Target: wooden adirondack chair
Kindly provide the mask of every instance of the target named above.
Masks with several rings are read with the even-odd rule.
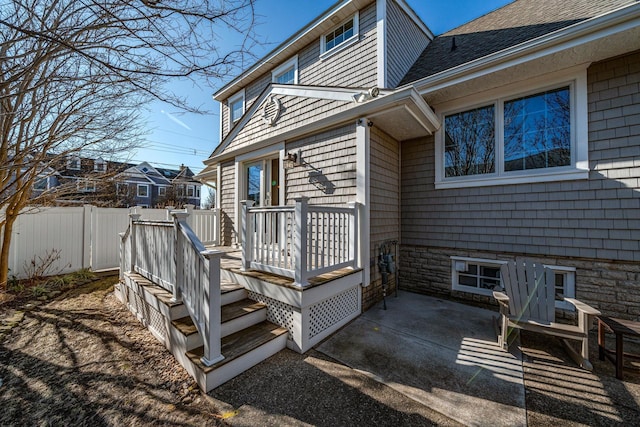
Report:
[[[502,265],[501,270],[502,282],[506,293],[494,291],[493,295],[498,301],[500,305],[501,321],[501,331],[498,342],[501,347],[506,350],[508,346],[508,331],[513,328],[518,328],[560,337],[567,348],[568,352],[578,365],[587,370],[593,370],[588,355],[588,331],[591,324],[592,316],[599,315],[599,311],[581,302],[571,298],[563,298],[577,309],[578,325],[571,325],[555,323],[555,274],[552,270],[530,260],[520,258]],[[579,341],[580,347],[579,352],[567,341]]]

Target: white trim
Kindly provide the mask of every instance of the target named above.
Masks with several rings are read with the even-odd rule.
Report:
[[[370,129],[367,118],[364,117],[357,120],[356,125],[356,169],[358,172],[356,178],[356,201],[360,203],[362,208],[359,224],[359,235],[358,249],[360,261],[358,266],[363,269],[362,286],[369,286],[370,282],[370,174]]]
[[[167,187],[165,186],[159,186],[158,189],[158,195],[159,197],[163,197],[166,196],[166,191]]]
[[[429,40],[433,40],[435,36],[423,21],[419,17],[415,12],[408,4],[405,0],[394,0],[399,7],[411,18],[418,27],[429,39]]]
[[[229,113],[229,129],[231,129],[235,124],[241,120],[245,112],[246,103],[245,100],[245,89],[243,88],[227,100],[227,106]],[[232,105],[242,99],[242,111],[239,117],[234,120],[233,116],[233,112]]]
[[[274,84],[270,93],[272,95],[279,95],[303,97],[307,98],[333,100],[347,102],[356,103],[356,97],[362,94],[366,94],[366,90],[362,90],[343,88],[331,88],[320,86],[296,86],[280,85]],[[383,96],[392,92],[391,91],[381,91],[379,96]]]
[[[377,86],[383,88],[387,88],[387,9],[387,0],[377,0],[376,7],[377,22],[376,27],[377,47],[376,45],[377,55]]]
[[[240,83],[249,79],[251,75],[264,73],[260,69],[264,67],[268,67],[275,63],[279,63],[277,57],[284,53],[286,50],[302,40],[309,37],[318,32],[325,22],[331,17],[344,10],[352,7],[353,0],[346,0],[337,4],[310,23],[273,50],[265,56],[246,71],[227,84],[214,94],[214,98],[218,100],[224,99],[229,92]]]
[[[298,54],[290,59],[274,69],[271,73],[272,77],[272,83],[276,83],[276,80],[279,75],[283,74],[293,67],[294,73],[294,80],[293,84],[298,84],[299,82]]]
[[[613,11],[609,13],[585,20],[545,35],[443,71],[408,84],[407,86],[413,86],[423,95],[505,69],[565,50],[573,48],[585,43],[623,31],[637,27],[637,22],[633,22],[640,16],[640,3],[636,2]]]
[[[362,103],[354,103],[353,107],[332,115],[313,121],[301,122],[299,126],[279,134],[258,141],[248,146],[241,147],[227,153],[223,152],[251,118],[253,114],[272,93],[271,91],[265,92],[259,99],[254,102],[242,120],[225,138],[221,144],[217,147],[209,158],[202,162],[208,166],[224,159],[231,158],[239,153],[247,152],[259,147],[266,147],[279,141],[288,140],[328,128],[340,123],[345,123],[365,115],[374,115],[395,107],[401,104],[410,102],[424,115],[427,122],[421,121],[424,125],[428,125],[424,130],[430,135],[440,127],[439,119],[423,98],[417,93],[413,87],[404,87],[403,89],[391,91],[380,91],[386,94]],[[340,93],[346,91],[332,88],[330,92]],[[305,87],[286,88],[289,89],[304,89]],[[279,90],[284,90],[286,85],[281,85]]]
[[[136,191],[136,197],[145,198],[149,198],[150,196],[150,192],[149,185],[147,184],[137,184]],[[141,187],[145,187],[146,189],[146,195],[141,195],[140,193],[140,189]]]
[[[221,196],[222,178],[222,167],[219,163],[216,167],[216,192],[215,199],[216,203],[215,207],[219,209],[221,207],[221,203],[222,199]],[[221,244],[222,229],[221,231],[221,228],[218,232],[220,237],[219,238],[219,244]],[[220,223],[220,221],[217,222]]]
[[[236,242],[238,246],[242,244],[241,229],[241,206],[240,201],[243,200],[241,194],[244,194],[245,188],[245,164],[252,162],[262,160],[266,158],[275,158],[276,154],[280,158],[281,152],[285,149],[283,141],[264,148],[240,155],[235,157],[235,179],[234,181],[236,185],[234,197],[236,237]],[[280,179],[284,180],[284,175],[280,175]],[[282,160],[279,161],[282,165]],[[284,170],[281,167],[281,172]]]
[[[494,105],[495,143],[495,172],[488,174],[481,174],[458,177],[444,177],[444,135],[442,127],[435,133],[435,174],[434,183],[436,189],[458,188],[542,182],[588,179],[589,170],[588,153],[587,68],[588,64],[583,64],[557,73],[552,73],[522,82],[512,84],[464,98],[440,104],[436,108],[439,112],[438,119],[443,123],[446,115],[483,106]],[[570,86],[571,106],[571,165],[568,166],[507,172],[504,171],[504,137],[503,108],[504,102],[517,97],[525,96],[564,86]]]
[[[320,38],[320,60],[324,60],[359,41],[359,12],[355,12],[352,16],[344,20],[339,24],[335,26],[330,30],[323,33]],[[350,21],[353,21],[353,35],[349,39],[345,39],[344,41],[328,50],[326,50],[326,35]]]
[[[223,104],[222,102],[218,102],[219,106],[219,141],[221,142],[223,139]],[[214,100],[215,102],[215,97]]]

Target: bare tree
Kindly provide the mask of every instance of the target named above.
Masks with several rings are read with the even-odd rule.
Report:
[[[9,249],[13,225],[20,212],[29,203],[45,203],[52,191],[33,193],[34,184],[53,173],[56,165],[77,154],[108,158],[139,143],[143,130],[139,114],[150,100],[160,100],[191,111],[198,111],[184,96],[170,92],[166,85],[171,79],[203,77],[220,79],[242,67],[245,56],[255,42],[252,30],[254,22],[253,0],[11,0],[2,2],[0,9],[0,236],[0,291],[6,287]],[[224,52],[218,48],[221,33],[233,36],[233,49]]]

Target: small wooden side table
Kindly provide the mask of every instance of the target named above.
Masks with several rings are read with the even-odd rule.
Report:
[[[640,355],[625,354],[623,350],[624,340],[624,335],[633,336],[640,336],[640,322],[631,321],[627,320],[602,316],[598,316],[598,337],[599,359],[604,361],[605,357],[615,364],[616,368],[616,379],[623,380],[624,357],[634,358],[640,360]],[[605,331],[609,331],[615,334],[616,341],[615,346],[615,351],[608,350],[605,346]]]

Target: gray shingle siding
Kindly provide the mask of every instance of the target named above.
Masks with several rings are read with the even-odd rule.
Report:
[[[430,138],[404,142],[402,146],[402,201],[403,240],[406,244],[489,250],[493,251],[575,257],[587,257],[640,262],[640,126],[632,124],[637,119],[632,97],[639,97],[638,82],[640,75],[640,52],[625,57],[593,65],[588,70],[588,100],[590,117],[601,118],[589,123],[589,140],[590,172],[588,180],[435,190],[434,185],[434,139]],[[632,94],[628,104],[617,107],[602,103],[603,98],[609,100],[618,95],[621,88]],[[623,79],[616,77],[602,78],[614,70],[625,75]]]
[[[397,87],[404,76],[427,46],[429,42],[429,39],[408,15],[399,7],[395,1],[388,0],[387,5],[387,87],[392,88]]]
[[[221,229],[222,227],[221,239],[224,245],[230,245],[235,242],[236,232],[235,223],[235,213],[236,209],[235,204],[236,179],[235,172],[235,164],[233,160],[222,164],[221,169]]]
[[[304,165],[286,171],[285,183],[286,189],[286,204],[290,205],[294,204],[294,199],[303,196],[311,198],[309,203],[314,204],[341,206],[349,202],[355,201],[356,187],[356,147],[355,124],[349,124],[312,136],[287,143],[286,148],[287,152],[301,152]]]

